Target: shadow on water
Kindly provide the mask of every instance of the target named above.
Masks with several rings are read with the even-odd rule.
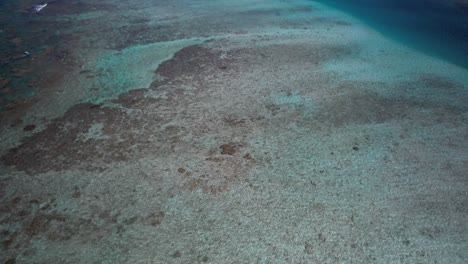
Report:
[[[468,70],[468,1],[460,0],[447,1],[441,0],[318,0],[315,2],[320,2],[326,5],[339,9],[355,16],[372,27],[390,37],[408,46],[422,51],[433,56],[449,61],[462,67]]]

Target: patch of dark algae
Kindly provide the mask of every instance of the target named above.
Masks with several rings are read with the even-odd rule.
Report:
[[[89,103],[82,103],[71,107],[62,117],[55,120],[43,130],[24,139],[18,147],[11,149],[4,155],[0,159],[2,163],[8,166],[13,166],[18,170],[33,174],[42,173],[50,171],[61,171],[75,167],[90,171],[105,170],[105,164],[118,161],[126,161],[144,149],[148,149],[150,144],[144,139],[149,131],[144,129],[145,120],[136,116],[127,113],[125,109],[113,107],[103,107]],[[177,139],[170,136],[179,133],[177,129],[172,128],[156,132],[160,137],[170,143]],[[168,122],[159,116],[152,116],[151,121],[156,127]],[[125,105],[130,104],[126,96],[122,96],[123,101],[115,100]],[[136,96],[131,104],[144,105]],[[135,132],[132,128],[138,128],[139,133]],[[151,147],[157,150],[158,146],[152,145]]]
[[[46,172],[50,170],[60,171],[69,168],[78,162],[84,162],[100,159],[104,162],[112,160],[125,160],[128,154],[120,151],[121,145],[111,141],[106,144],[100,144],[95,140],[90,140],[80,139],[80,135],[84,135],[96,123],[102,123],[103,127],[102,135],[111,135],[117,124],[131,122],[131,119],[127,119],[125,113],[116,108],[101,108],[89,103],[83,103],[72,107],[60,118],[51,123],[43,130],[23,140],[23,143],[16,148],[10,149],[8,153],[1,157],[1,161],[6,165],[10,166],[14,166],[18,169],[32,174]],[[87,167],[87,169],[95,170],[100,168],[94,167]]]
[[[206,81],[203,75],[219,72],[223,72],[228,69],[227,65],[229,65],[229,71],[232,72],[238,69],[238,64],[234,56],[228,56],[225,58],[221,59],[222,52],[217,50],[203,47],[200,45],[192,45],[178,51],[172,59],[164,62],[159,66],[157,72],[166,79],[173,81],[175,80],[184,81],[184,77],[192,77],[196,77],[194,81],[198,82],[202,82]]]

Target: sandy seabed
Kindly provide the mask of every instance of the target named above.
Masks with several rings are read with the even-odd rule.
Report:
[[[10,107],[0,115],[0,156],[0,263],[442,263],[459,264],[468,262],[468,71],[464,69],[391,41],[354,18],[312,1],[224,1],[53,1],[39,14],[28,14],[41,32],[59,38],[26,61],[17,62],[37,76],[37,95]]]

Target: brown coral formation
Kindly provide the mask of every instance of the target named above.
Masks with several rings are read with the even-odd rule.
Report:
[[[93,104],[85,103],[76,105],[67,111],[64,116],[54,121],[43,130],[23,140],[22,144],[11,150],[0,158],[5,165],[12,166],[19,170],[23,170],[31,174],[42,173],[50,170],[59,171],[75,167],[86,170],[101,170],[105,168],[105,164],[115,161],[124,161],[135,155],[144,148],[148,148],[150,144],[145,138],[144,121],[127,113],[122,109],[110,107],[98,107]],[[175,139],[169,130],[159,132],[159,134],[170,141]],[[161,117],[153,116],[152,121],[156,126],[161,125],[167,122]],[[158,146],[153,146],[156,150]],[[135,128],[133,130],[127,128]],[[179,131],[171,131],[176,133]]]

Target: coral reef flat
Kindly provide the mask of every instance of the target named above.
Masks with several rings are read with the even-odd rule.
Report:
[[[376,263],[430,263],[465,264],[468,258],[468,68],[397,41],[347,13],[315,1],[297,0],[226,0],[52,1],[39,12],[32,10],[33,0],[2,2],[1,55],[0,88],[0,263]]]

